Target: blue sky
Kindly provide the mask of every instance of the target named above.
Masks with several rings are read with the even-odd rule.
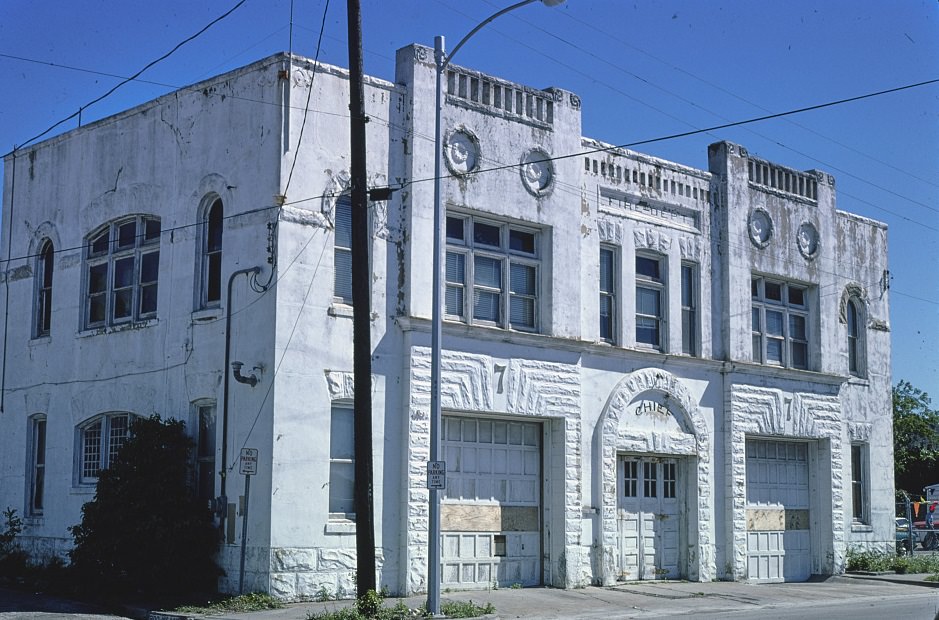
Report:
[[[456,63],[536,87],[558,86],[576,92],[583,100],[583,135],[619,145],[939,78],[939,5],[935,0],[715,1],[572,0],[550,9],[535,3],[503,17],[478,34],[455,58]],[[646,145],[640,151],[706,169],[707,144],[724,138],[742,144],[758,156],[799,169],[822,169],[837,177],[838,207],[889,224],[893,382],[905,379],[939,398],[939,83],[788,118]],[[123,76],[129,76],[235,5],[235,0],[139,2],[104,0],[65,2],[0,0],[0,150],[7,152],[107,91]],[[290,47],[290,0],[248,0],[231,15],[140,77],[146,81],[127,84],[106,100],[81,112],[85,123]],[[391,81],[395,49],[415,41],[432,47],[434,35],[444,34],[452,47],[473,25],[509,3],[490,0],[363,0],[365,71]],[[325,0],[294,0],[293,52],[313,57],[326,4]],[[320,60],[347,67],[345,1],[331,0],[326,18]],[[51,134],[75,127],[74,119]]]

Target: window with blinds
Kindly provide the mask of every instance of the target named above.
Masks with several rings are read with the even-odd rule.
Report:
[[[487,325],[531,332],[538,331],[539,302],[540,232],[536,229],[466,215],[448,214],[446,226],[447,239],[445,309],[447,318],[473,324]]]

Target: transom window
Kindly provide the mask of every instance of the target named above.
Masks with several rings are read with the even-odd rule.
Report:
[[[540,233],[534,229],[477,218],[473,216],[448,215],[446,227],[447,240],[445,305],[447,317],[473,324],[489,325],[526,331],[536,331],[538,327],[539,249]]]
[[[88,238],[86,248],[87,297],[85,307],[85,321],[88,328],[114,325],[145,320],[156,316],[158,285],[161,223],[159,219],[143,216],[137,216],[108,224]]]
[[[751,316],[752,330],[752,354],[755,362],[801,369],[808,369],[808,288],[801,285],[754,276],[751,281],[752,312]]]
[[[111,413],[98,416],[79,428],[79,441],[81,448],[78,481],[82,484],[96,483],[100,470],[107,469],[129,436],[132,415],[127,413]]]
[[[641,254],[637,254],[635,262],[636,294],[636,343],[659,349],[663,348],[665,277],[664,261],[662,257]]]

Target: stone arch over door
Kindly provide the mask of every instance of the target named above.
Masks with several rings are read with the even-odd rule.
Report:
[[[600,435],[599,470],[601,477],[601,535],[602,555],[601,578],[604,585],[615,583],[616,572],[617,526],[617,495],[616,464],[618,451],[626,451],[694,454],[692,461],[697,480],[695,497],[688,500],[695,509],[689,520],[698,526],[688,528],[688,577],[693,580],[708,581],[714,578],[716,573],[711,517],[712,507],[710,445],[708,430],[694,398],[686,386],[674,375],[662,369],[648,368],[635,371],[620,380],[614,388],[602,412],[598,430]],[[647,392],[654,392],[664,396],[679,425],[685,431],[682,435],[630,434],[622,425],[627,408],[636,397]]]
[[[810,511],[819,514],[813,519],[819,530],[813,537],[811,556],[812,574],[838,574],[844,570],[846,547],[844,525],[845,521],[843,443],[843,429],[841,403],[837,395],[787,391],[737,383],[731,387],[728,449],[730,453],[729,483],[731,488],[729,533],[731,577],[736,580],[749,578],[747,559],[747,508],[746,443],[748,437],[762,437],[816,442],[818,452],[814,473],[819,490],[812,492]]]

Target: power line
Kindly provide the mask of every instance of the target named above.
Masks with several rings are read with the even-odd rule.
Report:
[[[295,147],[293,158],[283,193],[286,197],[291,182],[302,142],[308,115],[310,102],[314,84],[323,35],[325,31],[325,23],[329,7],[329,0],[326,0],[322,18],[320,30],[317,42],[316,50],[311,71],[309,87],[308,88],[306,102],[303,109],[303,115],[296,148]],[[291,54],[291,63],[292,61],[292,52]]]
[[[184,45],[198,37],[215,24],[224,19],[244,4],[248,0],[239,0],[233,7],[209,23],[197,32],[183,40],[163,55],[147,64],[133,75],[121,81],[103,94],[82,106],[77,111],[55,123],[40,133],[23,143],[20,147],[27,145],[41,138],[65,122],[81,115],[82,111],[108,97],[124,85],[134,80],[150,68],[169,57]],[[11,154],[7,153],[3,157]]]
[[[527,24],[581,52],[613,68],[669,95],[691,106],[723,120],[730,120],[722,115],[634,73],[619,64],[610,61],[562,37],[540,27],[518,14],[513,14],[514,18]],[[939,209],[923,202],[910,198],[843,169],[793,148],[776,139],[750,129],[753,134],[765,140],[840,173],[929,210],[939,213]],[[546,54],[554,63],[587,77],[633,101],[637,102],[663,115],[694,128],[694,125],[680,118],[665,112],[659,107],[648,104],[604,81],[597,80],[581,70],[568,64],[561,62],[551,55]],[[790,120],[789,122],[799,127],[817,134],[822,138],[834,141],[821,134]],[[740,97],[736,97],[742,101],[765,112],[769,110]],[[512,38],[516,43],[537,52],[536,48],[516,38]],[[836,142],[840,147],[851,148],[846,145]],[[873,157],[869,156],[872,160],[884,163]],[[865,154],[852,148],[861,155]],[[502,34],[499,29],[492,29]],[[919,178],[914,175],[910,174],[914,178]],[[728,91],[723,91],[735,96]]]
[[[577,152],[547,157],[538,160],[533,163],[556,161],[598,153],[612,153],[618,150],[626,150],[635,146],[665,141],[725,128],[749,124],[825,108],[928,85],[939,83],[939,79],[933,79],[888,89],[796,109],[724,124],[712,127],[636,141],[620,145],[598,147]],[[843,194],[908,221],[939,232],[939,230],[924,223],[883,208],[862,199],[840,191]],[[526,164],[520,163],[508,163],[486,168],[481,168],[467,173],[472,175],[518,168]],[[434,176],[424,178],[407,180],[387,186],[395,190],[399,190],[414,184],[435,181]],[[297,204],[323,198],[333,194],[326,193],[285,202],[284,206]],[[225,217],[237,217],[259,211],[279,208],[275,206],[269,206]],[[164,232],[200,225],[201,221],[166,229]],[[34,253],[13,258],[6,262],[35,257]],[[85,244],[54,252],[81,250]],[[386,120],[389,125],[394,125]]]
[[[650,58],[670,68],[696,80],[742,102],[764,111],[770,110],[742,96],[679,66],[673,64],[641,48],[630,44],[626,39],[619,35],[615,35],[597,26],[578,18],[574,15],[567,11],[559,11],[564,17],[604,35],[616,43]],[[939,188],[939,184],[912,173],[908,170],[894,165],[887,161],[882,160],[866,152],[843,143],[818,131],[794,121],[788,121],[797,127],[814,134],[837,145],[926,184]],[[512,14],[515,18],[526,22],[535,27],[539,27],[526,20],[521,14]],[[645,82],[652,84],[639,76],[634,76]],[[588,54],[589,53],[578,46],[574,46]],[[608,62],[614,67],[619,66]],[[605,58],[599,58],[605,62]],[[570,45],[574,45],[566,41]]]
[[[777,113],[742,121],[732,122],[722,125],[700,129],[695,129],[691,131],[647,140],[630,143],[625,145],[605,147],[599,150],[608,150],[620,148],[624,148],[698,134],[703,133],[710,133],[715,130],[747,124],[765,120],[787,116],[799,113],[863,99],[880,95],[931,84],[939,82],[939,79],[917,83],[858,96],[781,113]],[[756,133],[758,135],[800,155],[818,162],[824,165],[877,188],[930,210],[939,212],[939,209],[922,202],[904,196],[892,190],[880,186],[858,176],[799,151],[766,136]],[[104,75],[113,75],[96,71],[63,65],[5,54],[0,54],[0,57],[6,57],[24,61],[53,66],[58,66],[75,70]],[[932,230],[938,230],[933,227],[922,222],[861,199],[856,199],[863,203],[907,221],[921,225]],[[478,170],[471,174],[506,168],[517,167],[521,164],[506,164],[490,168]],[[540,161],[546,161],[560,159],[573,156],[589,154],[596,151],[587,151],[582,153],[551,157]],[[265,102],[242,97],[232,96],[232,98],[272,105],[278,105],[273,102]],[[291,109],[304,109],[304,123],[307,113],[310,109],[308,104],[302,108],[296,108],[292,106],[287,106]],[[317,113],[348,117],[349,116],[318,110],[312,110]],[[323,34],[323,30],[321,27],[317,48],[318,56]],[[294,159],[291,169],[291,174],[288,178],[288,187],[299,149],[295,153]],[[397,124],[379,118],[390,127],[401,127]],[[312,71],[314,77],[316,69],[319,64],[318,60],[314,60]],[[179,90],[191,90],[195,92],[195,88],[179,88]],[[170,87],[174,86],[153,82],[147,83],[158,84]],[[302,199],[289,204],[306,201]],[[135,78],[125,78],[125,82]],[[625,95],[634,100],[633,96]],[[302,138],[302,126],[301,128],[301,140]],[[310,93],[308,91],[308,101]],[[422,136],[430,139],[430,137]]]

